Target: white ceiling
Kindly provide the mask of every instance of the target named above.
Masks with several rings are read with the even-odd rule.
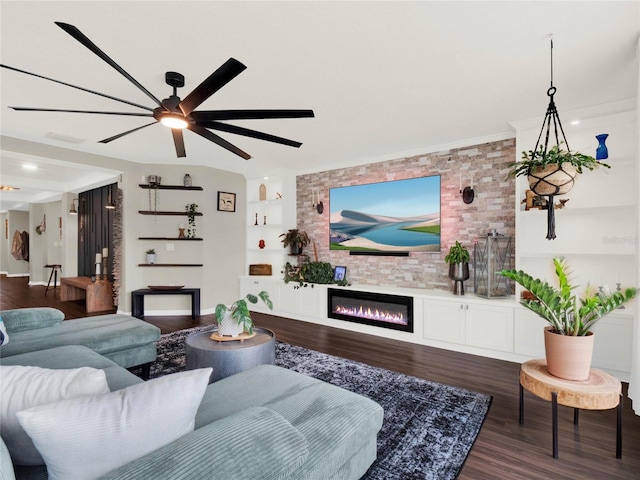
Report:
[[[0,4],[1,63],[152,107],[152,102],[131,83],[53,23],[57,21],[73,24],[158,98],[168,97],[172,89],[164,83],[164,72],[171,70],[185,74],[186,86],[177,92],[182,98],[231,56],[246,64],[247,69],[205,102],[199,109],[291,108],[314,109],[316,118],[236,121],[238,125],[303,142],[299,149],[223,133],[223,137],[253,156],[248,162],[191,132],[185,132],[186,159],[177,159],[169,131],[157,124],[105,145],[96,141],[144,124],[148,119],[63,113],[15,112],[7,106],[95,110],[140,111],[133,107],[6,69],[0,69],[0,131],[2,135],[136,162],[209,165],[253,177],[280,169],[305,172],[392,158],[510,135],[508,122],[543,116],[548,102],[550,34],[554,41],[554,83],[558,90],[555,99],[562,118],[563,111],[637,97],[637,40],[640,33],[640,2],[514,1],[482,1],[296,2],[140,1],[40,2],[3,0]],[[40,194],[54,184],[78,185],[72,176],[85,173],[76,166],[67,170],[61,164],[47,174],[51,185],[32,184]],[[2,150],[0,183],[18,179],[14,157]],[[71,143],[51,136],[79,138],[81,143]]]

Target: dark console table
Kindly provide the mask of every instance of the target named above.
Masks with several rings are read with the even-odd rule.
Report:
[[[180,289],[139,289],[131,292],[132,308],[132,316],[139,318],[144,317],[144,295],[191,295],[191,301],[192,319],[196,319],[200,314],[200,288],[182,288]]]

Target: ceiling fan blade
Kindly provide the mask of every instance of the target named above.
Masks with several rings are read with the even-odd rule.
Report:
[[[144,125],[116,135],[99,141],[98,143],[108,143],[112,141],[120,138],[134,132],[155,124],[159,122],[155,121],[154,122]]]
[[[199,122],[198,125],[215,130],[225,131],[226,132],[245,136],[281,144],[299,148],[302,144],[302,143],[276,136],[253,130],[240,127],[235,125],[231,125],[219,122]]]
[[[250,155],[228,142],[217,135],[203,127],[198,125],[189,125],[187,128],[192,131],[211,141],[245,159],[246,161],[252,157]]]
[[[183,131],[182,129],[171,129],[175,147],[177,156],[178,158],[182,157],[186,157],[186,153],[184,144]]]
[[[179,106],[185,116],[190,114],[194,110],[214,93],[224,86],[244,70],[246,69],[246,66],[234,58],[230,58],[182,100]]]
[[[150,98],[159,106],[161,106],[161,102],[150,92],[145,88],[96,45],[75,26],[61,22],[54,22],[57,25],[108,64],[126,78]]]
[[[75,113],[98,114],[110,115],[125,116],[152,117],[153,117],[153,114],[140,113],[124,112],[96,111],[81,110],[59,109],[34,108],[32,107],[19,107],[9,106],[8,108],[18,111],[27,111],[50,112],[58,112]]]
[[[192,117],[197,121],[233,120],[252,119],[266,119],[289,118],[307,118],[314,117],[314,110],[268,110],[254,109],[252,110],[228,110],[206,111],[198,111],[192,112]]]
[[[29,75],[39,78],[47,80],[66,86],[77,89],[82,91],[100,96],[116,101],[140,108],[150,111],[153,111],[153,109],[149,107],[115,97],[95,91],[61,81],[37,74],[5,65],[1,64],[0,63],[0,67],[4,68]]]

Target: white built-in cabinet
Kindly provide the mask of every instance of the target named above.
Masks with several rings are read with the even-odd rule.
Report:
[[[263,290],[268,292],[274,304],[273,312],[261,303],[250,306],[252,310],[352,331],[356,334],[368,334],[514,362],[521,362],[535,358],[544,358],[543,329],[547,323],[516,302],[514,298],[506,299],[484,299],[471,294],[456,296],[447,291],[433,290],[402,289],[364,285],[345,287],[318,285],[298,288],[275,277],[243,276],[240,280],[240,289],[243,296],[249,293],[256,294]],[[414,300],[414,333],[403,332],[328,318],[327,293],[328,287],[411,296]],[[601,321],[595,330],[596,340],[594,348],[593,365],[614,374],[623,381],[628,381],[632,358],[631,346],[633,315],[627,308],[612,314]]]

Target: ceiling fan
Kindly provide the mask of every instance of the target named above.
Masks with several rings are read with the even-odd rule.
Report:
[[[182,100],[177,95],[177,88],[184,87],[184,76],[176,72],[166,72],[165,79],[166,83],[173,88],[173,93],[167,98],[159,100],[98,47],[75,26],[60,22],[54,22],[61,28],[117,71],[149,97],[157,106],[153,108],[33,73],[1,64],[0,67],[51,81],[146,110],[151,113],[142,113],[17,107],[8,107],[18,111],[61,112],[129,116],[150,117],[155,121],[98,141],[101,143],[107,143],[157,123],[162,123],[171,129],[177,157],[186,157],[183,134],[185,128],[247,160],[252,156],[210,131],[217,130],[299,148],[302,143],[280,137],[221,122],[226,120],[294,118],[315,117],[312,110],[199,110],[195,109],[244,70],[246,66],[234,58],[230,58]]]

